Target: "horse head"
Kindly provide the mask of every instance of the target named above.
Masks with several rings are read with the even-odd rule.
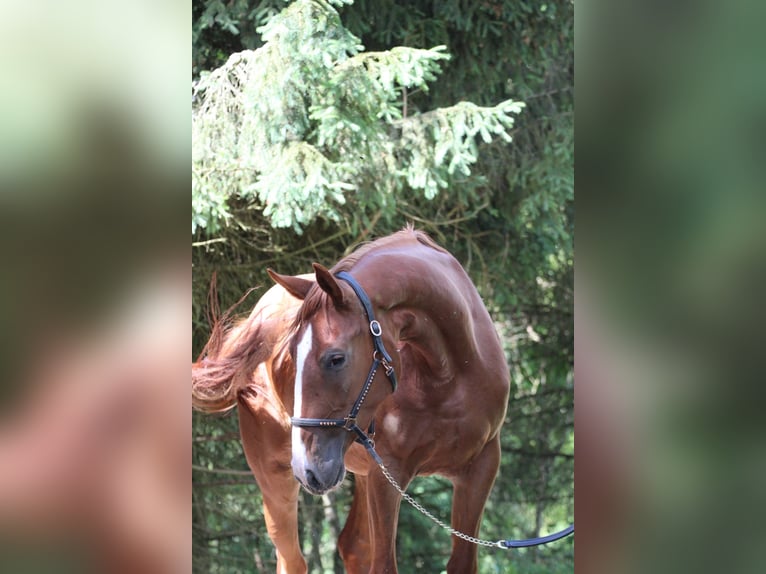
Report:
[[[392,386],[386,379],[386,374],[393,378],[392,364],[385,360],[386,372],[376,367],[381,364],[379,349],[386,352],[371,334],[371,321],[365,318],[368,312],[353,287],[319,264],[314,264],[316,283],[296,277],[280,275],[270,270],[271,277],[293,295],[304,301],[297,315],[291,350],[295,367],[295,387],[292,438],[292,468],[296,478],[312,494],[322,494],[338,486],[345,477],[344,457],[348,448],[370,423],[378,406],[391,394]],[[381,329],[379,322],[372,321],[377,324],[373,331]]]

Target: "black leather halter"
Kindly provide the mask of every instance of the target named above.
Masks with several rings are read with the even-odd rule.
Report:
[[[333,428],[342,428],[357,435],[357,440],[370,450],[373,444],[372,438],[357,425],[357,416],[368,393],[379,366],[382,365],[394,391],[398,385],[391,357],[385,349],[382,339],[382,329],[380,323],[375,319],[371,303],[369,298],[363,289],[348,272],[339,272],[336,277],[346,282],[351,286],[365,310],[374,347],[372,364],[365,382],[348,415],[342,419],[327,419],[291,417],[291,426],[306,428],[328,427]],[[370,425],[369,434],[374,434],[374,421]]]

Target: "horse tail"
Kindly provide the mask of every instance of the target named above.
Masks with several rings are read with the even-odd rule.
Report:
[[[211,325],[211,334],[197,362],[192,364],[192,407],[196,410],[207,413],[220,413],[228,411],[236,405],[239,392],[249,381],[249,371],[266,359],[270,353],[269,345],[264,345],[261,336],[261,323],[252,318],[244,319],[232,327],[231,314],[254,289],[250,289],[234,306],[221,315],[217,303],[216,278],[214,273],[211,283],[209,299],[209,321]]]

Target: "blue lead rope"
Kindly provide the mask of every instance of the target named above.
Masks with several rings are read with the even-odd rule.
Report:
[[[547,536],[529,539],[517,540],[502,540],[498,542],[498,546],[506,548],[521,548],[542,545],[556,541],[570,535],[574,532],[574,526],[573,524],[561,531]]]

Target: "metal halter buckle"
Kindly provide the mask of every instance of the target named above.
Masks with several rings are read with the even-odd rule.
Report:
[[[378,337],[382,336],[382,328],[379,322],[378,321],[373,319],[370,323],[370,330],[373,336]]]
[[[392,377],[391,376],[394,371],[394,368],[392,364],[384,358],[380,359],[382,365],[383,365],[385,372],[388,377]]]

